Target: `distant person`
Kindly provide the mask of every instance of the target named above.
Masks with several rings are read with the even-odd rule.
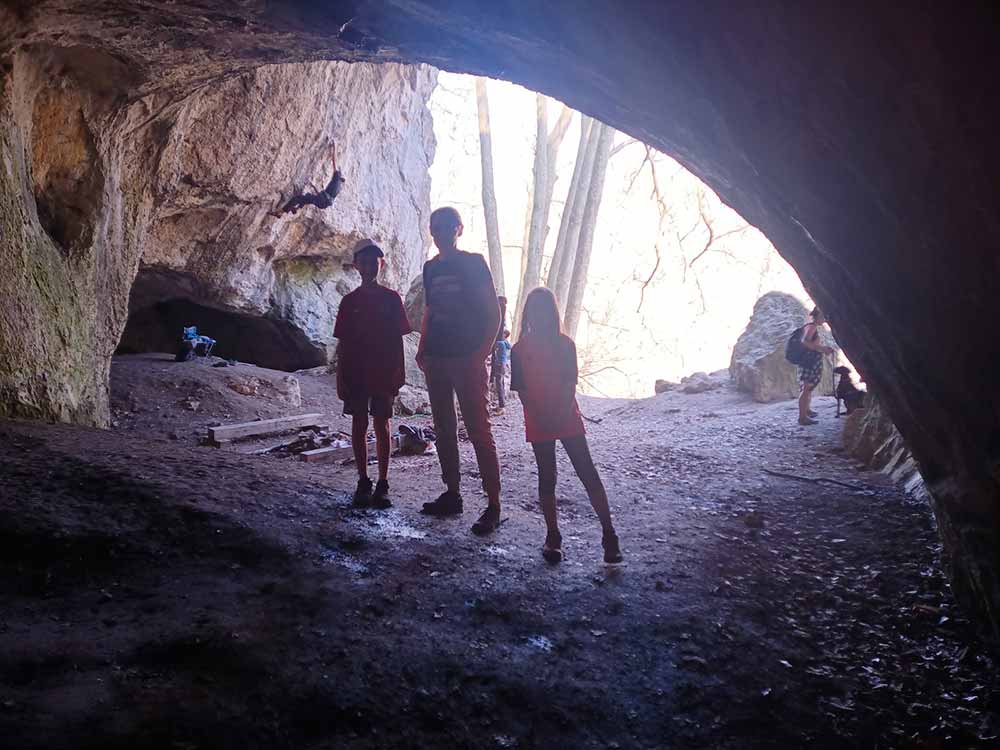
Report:
[[[538,287],[528,294],[524,305],[520,338],[513,348],[511,390],[518,392],[523,407],[527,442],[531,443],[537,461],[539,496],[547,529],[542,555],[548,562],[557,563],[563,559],[562,540],[557,520],[555,493],[557,475],[556,470],[555,440],[561,441],[600,521],[603,531],[602,541],[605,563],[622,562],[619,541],[612,522],[606,491],[591,457],[575,395],[578,376],[576,350],[573,340],[561,332],[559,310],[554,294],[548,288]]]
[[[406,380],[402,336],[412,332],[399,293],[378,284],[377,277],[384,263],[384,252],[376,245],[366,241],[354,252],[353,265],[361,275],[362,285],[342,298],[337,315],[334,333],[339,342],[337,352],[337,381],[338,395],[344,403],[344,414],[352,416],[352,444],[359,477],[353,500],[354,506],[383,509],[391,506],[387,476],[390,450],[389,424],[396,395]],[[373,487],[367,471],[367,437],[370,413],[373,421],[378,465],[378,483]]]
[[[498,458],[489,418],[487,360],[493,349],[500,322],[500,312],[491,274],[482,256],[459,250],[457,244],[463,230],[460,215],[453,207],[438,208],[431,214],[430,231],[439,254],[424,264],[423,273],[426,305],[422,323],[422,333],[416,359],[426,378],[437,441],[437,449],[446,491],[433,501],[424,504],[422,512],[437,516],[459,515],[464,510],[460,489],[460,467],[457,436],[457,418],[454,401],[457,396],[468,435],[476,453],[483,488],[488,497],[488,505],[471,528],[474,534],[483,535],[493,532],[500,523],[500,479]]]
[[[493,351],[490,370],[490,378],[496,403],[497,413],[502,414],[505,408],[505,395],[511,348],[509,340],[510,330],[504,329],[499,335]]]
[[[802,328],[801,346],[805,350],[801,352],[798,367],[798,378],[801,389],[799,400],[799,424],[804,426],[817,424],[815,418],[817,414],[811,408],[811,400],[814,389],[820,384],[823,371],[823,355],[834,355],[834,349],[821,343],[820,336],[820,327],[825,324],[826,320],[821,310],[817,307],[810,313],[811,321]]]
[[[336,156],[335,147],[333,147],[331,160],[333,168],[333,175],[324,190],[318,193],[306,193],[292,197],[278,212],[271,214],[277,216],[288,213],[294,214],[305,205],[312,205],[320,209],[329,208],[338,195],[345,180],[341,172],[336,166]]]

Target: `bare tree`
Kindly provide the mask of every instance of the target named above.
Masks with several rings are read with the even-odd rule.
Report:
[[[594,129],[597,136],[592,174],[584,208],[584,214],[564,314],[564,328],[569,337],[575,337],[579,322],[581,308],[586,285],[598,214],[602,198],[607,166],[615,130],[611,127],[602,123],[595,123]]]
[[[551,133],[548,129],[548,100],[543,94],[536,94],[536,145],[533,172],[532,190],[529,202],[530,218],[526,247],[522,257],[522,272],[517,303],[513,318],[515,335],[520,326],[520,317],[527,294],[540,283],[542,262],[548,229],[548,220],[556,176],[558,150],[570,123],[573,111],[565,105]]]
[[[479,123],[480,150],[482,169],[482,193],[490,267],[498,294],[505,295],[505,288],[502,251],[499,230],[493,168],[491,131],[488,96],[485,78],[477,77],[475,83]]]
[[[571,217],[575,214],[578,220],[582,217],[582,200],[577,210],[578,197],[581,191],[580,186],[586,172],[586,180],[589,187],[589,176],[592,169],[587,169],[586,165],[590,133],[594,122],[593,118],[582,116],[580,138],[573,174],[568,188],[553,256],[550,266],[546,285],[555,293],[561,305],[564,301],[565,291],[560,295],[560,282],[565,275],[566,281],[562,289],[568,289],[568,281],[572,266],[570,262],[571,258],[568,248],[571,243],[574,251],[579,231],[579,221],[576,222],[576,233],[574,238],[570,241],[570,231]]]

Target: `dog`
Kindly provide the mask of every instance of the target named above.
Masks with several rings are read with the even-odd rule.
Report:
[[[837,407],[836,418],[841,415],[840,409],[841,401],[844,402],[846,414],[850,415],[855,409],[863,409],[866,392],[856,387],[852,380],[850,369],[845,366],[838,366],[832,371],[840,376],[835,391],[835,396],[837,400]]]

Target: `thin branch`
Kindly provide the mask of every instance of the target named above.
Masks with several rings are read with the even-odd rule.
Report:
[[[613,157],[620,152],[629,146],[633,145],[641,142],[635,138],[630,138],[620,143],[612,148],[609,154],[609,158]]]
[[[648,158],[650,166],[653,187],[651,197],[655,197],[659,211],[657,237],[654,243],[654,251],[656,258],[654,265],[648,276],[642,284],[640,291],[640,299],[636,310],[637,314],[641,311],[647,288],[655,276],[660,266],[662,259],[660,245],[660,239],[662,235],[664,221],[669,212],[660,190],[659,184],[654,162],[651,155],[651,149],[647,145],[645,162]]]

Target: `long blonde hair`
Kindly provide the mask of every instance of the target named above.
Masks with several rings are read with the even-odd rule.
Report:
[[[522,316],[521,336],[530,333],[544,338],[557,339],[561,333],[560,312],[556,298],[552,291],[545,287],[537,287],[528,294],[525,300]]]

